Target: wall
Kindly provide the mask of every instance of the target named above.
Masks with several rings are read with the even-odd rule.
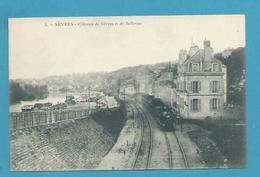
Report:
[[[194,76],[190,75],[192,76],[187,76],[179,77],[178,80],[180,82],[186,81],[186,87],[183,92],[177,92],[177,95],[179,95],[177,102],[180,108],[180,112],[183,117],[187,118],[191,118],[202,119],[206,117],[211,116],[209,117],[219,118],[223,116],[223,110],[225,102],[225,91],[224,87],[226,86],[223,82],[223,76],[214,76],[216,75],[208,76],[198,76],[194,75]],[[201,101],[201,111],[197,112],[190,111],[189,105],[191,99],[200,99]],[[217,111],[211,111],[210,108],[210,99],[212,98],[216,98],[220,99],[220,109]],[[201,90],[197,93],[192,93],[190,90],[190,86],[192,81],[200,81],[201,83]],[[213,93],[210,89],[210,82],[212,81],[219,81],[220,85],[220,89],[218,93]],[[185,102],[187,106],[183,105],[183,102],[181,102],[181,98]]]

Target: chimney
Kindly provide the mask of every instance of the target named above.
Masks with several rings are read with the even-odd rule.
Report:
[[[187,51],[183,49],[181,49],[179,53],[179,62],[182,63],[187,59]]]
[[[208,40],[204,40],[204,49],[209,48],[210,48],[210,41]]]
[[[213,50],[210,45],[210,41],[208,40],[204,40],[204,60],[207,61],[211,61],[213,57]]]
[[[192,57],[199,49],[199,47],[192,42],[191,45],[189,52],[189,56]]]

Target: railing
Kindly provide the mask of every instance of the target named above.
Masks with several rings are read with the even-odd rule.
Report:
[[[43,125],[47,125],[51,124],[68,120],[76,119],[80,119],[89,117],[94,114],[97,110],[95,109],[72,109],[68,110],[51,110],[47,111],[27,112],[11,112],[10,115],[10,126],[11,130],[20,129],[38,126]]]

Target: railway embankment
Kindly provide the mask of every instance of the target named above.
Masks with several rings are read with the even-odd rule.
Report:
[[[245,167],[246,161],[246,133],[245,124],[239,120],[232,120],[192,120],[186,121],[183,125],[184,132],[186,132],[195,144],[199,147],[204,160],[208,167],[216,168],[229,167],[237,168],[240,167]]]
[[[124,111],[121,109],[111,112],[107,111],[96,115],[92,118],[81,119],[62,122],[46,126],[36,127],[13,131],[10,132],[11,140],[10,144],[11,148],[11,170],[18,171],[22,170],[25,171],[50,170],[62,170],[91,169],[96,168],[106,154],[110,151],[117,139],[122,127],[124,124]]]
[[[180,148],[182,152],[182,156],[185,156],[186,165],[182,168],[188,168],[195,169],[206,168],[207,166],[204,160],[203,159],[203,155],[200,149],[194,141],[190,138],[188,133],[186,132],[190,131],[185,127],[185,130],[183,127],[183,131],[179,131],[181,130],[177,126],[174,128],[176,128],[174,133],[175,135],[178,139],[179,143],[177,142],[174,144],[179,144],[179,147],[177,148]]]

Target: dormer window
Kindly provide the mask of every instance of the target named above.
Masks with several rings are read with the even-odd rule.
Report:
[[[199,72],[199,64],[197,63],[193,63],[192,66],[192,72]]]
[[[213,63],[212,66],[212,72],[218,72],[219,70],[219,65],[217,63]]]

